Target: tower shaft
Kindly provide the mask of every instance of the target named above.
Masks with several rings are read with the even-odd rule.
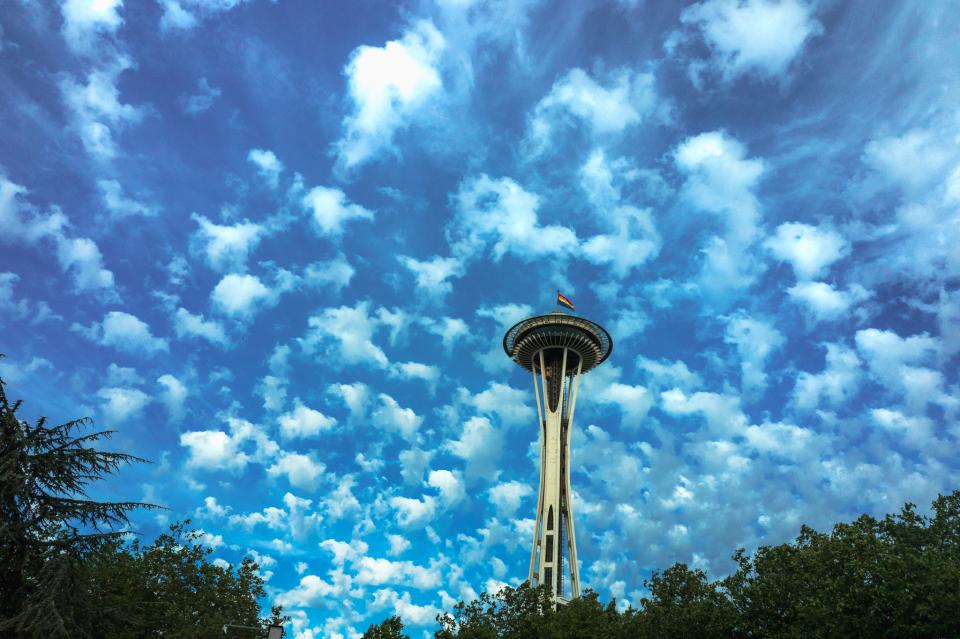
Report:
[[[539,493],[529,574],[529,580],[532,587],[547,583],[555,597],[572,599],[579,596],[580,586],[570,482],[570,435],[583,360],[573,349],[562,347],[548,347],[538,351],[531,357],[541,436],[541,460]],[[564,581],[565,573],[569,574],[569,581]],[[566,588],[569,583],[569,596]]]

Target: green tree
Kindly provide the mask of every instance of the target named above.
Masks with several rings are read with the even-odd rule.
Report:
[[[91,499],[87,491],[93,482],[115,472],[124,465],[145,460],[126,454],[96,450],[90,446],[110,437],[112,431],[81,432],[92,423],[86,417],[50,427],[42,417],[33,425],[16,416],[21,403],[8,401],[3,383],[0,379],[0,636],[37,637],[90,637],[94,622],[110,612],[102,610],[87,590],[79,587],[84,557],[122,534],[114,529],[128,525],[128,513],[134,508],[153,508],[157,506],[135,502],[107,502]]]
[[[258,565],[247,557],[237,566],[219,566],[208,560],[213,550],[198,543],[198,533],[187,528],[189,522],[172,524],[168,533],[159,535],[153,543],[144,546],[135,540],[125,544],[114,542],[104,545],[89,557],[85,565],[85,585],[96,594],[104,608],[132,608],[123,627],[112,624],[98,630],[98,636],[114,639],[123,639],[153,635],[176,637],[209,638],[222,637],[223,624],[264,625],[270,621],[281,624],[286,621],[279,606],[273,609],[271,620],[260,620],[258,600],[265,595],[264,581],[258,573]]]
[[[408,635],[403,634],[404,624],[399,616],[392,616],[385,620],[379,624],[372,624],[362,636],[362,639],[410,639]]]

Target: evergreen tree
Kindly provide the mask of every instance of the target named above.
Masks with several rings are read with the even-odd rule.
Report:
[[[116,529],[128,526],[128,513],[134,508],[157,508],[153,505],[136,502],[108,502],[91,499],[87,491],[92,483],[116,472],[123,465],[144,460],[128,454],[103,451],[90,447],[111,436],[112,431],[81,432],[92,424],[86,417],[50,427],[42,417],[33,426],[16,415],[22,402],[9,403],[3,383],[0,379],[0,637],[88,637],[95,621],[112,612],[100,608],[88,589],[80,587],[84,558],[124,533]]]

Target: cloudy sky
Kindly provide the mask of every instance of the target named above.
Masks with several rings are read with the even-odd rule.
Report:
[[[531,378],[501,353],[501,334],[513,321],[551,309],[558,288],[614,336],[613,357],[586,378],[573,440],[573,480],[582,582],[606,598],[637,603],[651,570],[680,560],[722,577],[734,549],[788,541],[803,522],[821,528],[864,512],[878,515],[958,487],[958,356],[960,347],[960,16],[953,2],[894,3],[782,0],[563,2],[442,0],[418,3],[207,0],[5,1],[0,16],[0,294],[0,373],[29,416],[59,420],[88,415],[116,433],[112,446],[153,460],[100,487],[104,496],[155,501],[170,511],[136,516],[136,528],[150,537],[172,520],[190,517],[223,562],[258,559],[272,599],[289,609],[297,637],[355,637],[371,623],[398,612],[420,637],[440,609],[526,576],[538,465]]]

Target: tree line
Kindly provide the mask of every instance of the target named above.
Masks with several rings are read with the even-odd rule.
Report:
[[[601,601],[593,591],[557,609],[546,587],[506,587],[438,615],[434,639],[854,638],[960,638],[960,490],[934,500],[930,515],[922,515],[909,502],[897,513],[878,519],[866,515],[822,533],[805,526],[793,542],[734,553],[735,572],[711,581],[703,571],[678,563],[645,581],[646,594],[636,607]],[[0,379],[0,638],[48,638],[223,637],[222,625],[264,626],[285,621],[279,606],[263,619],[259,603],[266,593],[256,562],[246,557],[238,566],[216,565],[187,522],[175,524],[149,544],[128,533],[130,511],[138,508],[157,509],[156,505],[133,502],[103,502],[89,497],[91,485],[128,464],[145,461],[127,454],[96,450],[111,431],[92,431],[86,418],[52,426],[42,418],[32,425],[16,416],[21,402],[10,402]],[[401,618],[391,617],[366,629],[363,639],[407,639]]]

